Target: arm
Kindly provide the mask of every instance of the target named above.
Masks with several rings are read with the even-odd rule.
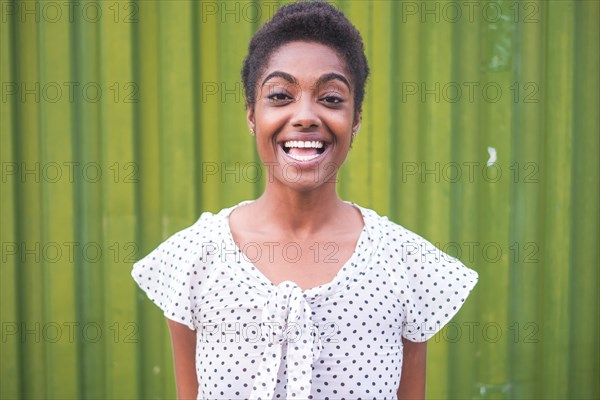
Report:
[[[397,394],[399,400],[408,400],[425,399],[426,363],[426,358],[427,342],[423,342],[419,343],[410,341],[403,338],[403,362],[400,385]]]
[[[174,363],[178,400],[193,400],[197,399],[198,385],[195,367],[196,345],[196,331],[190,329],[185,325],[171,320],[167,318],[167,320],[171,336],[174,359]]]

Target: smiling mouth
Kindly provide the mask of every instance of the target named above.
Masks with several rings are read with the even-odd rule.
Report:
[[[292,158],[298,161],[309,161],[314,159],[320,156],[324,152],[328,145],[328,144],[322,141],[286,141],[282,143],[282,147],[285,153]]]

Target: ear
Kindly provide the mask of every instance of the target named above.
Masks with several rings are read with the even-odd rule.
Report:
[[[247,119],[248,128],[251,129],[255,129],[255,124],[254,109],[253,105],[248,104],[246,107]]]
[[[362,111],[357,111],[355,114],[352,129],[357,132],[360,127],[362,120]]]

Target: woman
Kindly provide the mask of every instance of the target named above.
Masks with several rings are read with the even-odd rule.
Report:
[[[302,2],[284,6],[252,38],[242,72],[247,98],[247,122],[269,177],[263,194],[255,201],[246,201],[215,214],[205,212],[194,225],[174,235],[134,266],[132,275],[149,297],[165,311],[172,338],[178,394],[179,398],[262,398],[338,398],[425,398],[426,342],[453,316],[477,281],[477,274],[435,248],[426,240],[366,208],[341,200],[336,193],[335,180],[361,124],[361,108],[368,68],[360,35],[343,14],[325,2]]]

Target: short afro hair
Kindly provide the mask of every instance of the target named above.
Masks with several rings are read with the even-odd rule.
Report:
[[[280,7],[270,20],[263,25],[255,34],[249,43],[248,52],[243,64],[242,75],[247,106],[253,106],[256,99],[256,83],[266,68],[274,52],[282,46],[290,42],[297,41],[315,42],[331,47],[341,56],[350,75],[355,88],[354,93],[355,113],[361,110],[365,92],[365,86],[369,71],[368,63],[365,55],[363,42],[360,33],[341,11],[324,1],[313,0],[291,3]]]

